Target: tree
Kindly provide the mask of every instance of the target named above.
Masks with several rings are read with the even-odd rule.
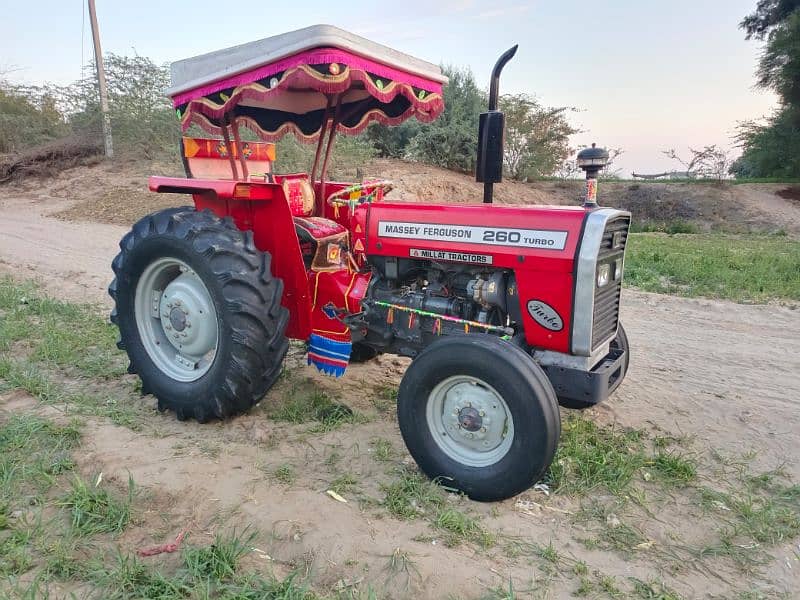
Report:
[[[571,153],[568,137],[578,131],[567,122],[566,113],[572,109],[565,107],[545,108],[532,96],[525,94],[503,95],[500,100],[500,108],[505,114],[505,127],[504,163],[509,176],[514,179],[520,180],[552,175]]]
[[[740,124],[736,138],[743,150],[742,156],[730,167],[730,171],[738,177],[800,177],[800,159],[797,154],[800,147],[800,0],[759,0],[755,11],[746,17],[740,24],[748,39],[755,38],[764,41],[764,49],[759,61],[756,73],[758,86],[775,91],[780,98],[780,107],[762,123],[748,121]]]
[[[714,145],[708,145],[699,150],[688,148],[691,158],[685,159],[678,155],[674,149],[662,151],[668,157],[679,162],[686,169],[687,177],[698,177],[722,181],[728,175],[731,164],[730,156],[728,152]]]
[[[14,152],[55,139],[68,133],[69,128],[63,115],[58,108],[55,96],[49,86],[16,86],[0,79],[0,153]]]
[[[621,148],[608,148],[609,157],[605,167],[600,171],[600,179],[608,179],[619,178],[622,170],[616,167],[616,161],[625,151]]]
[[[795,178],[800,176],[800,131],[794,123],[789,110],[781,109],[764,122],[748,121],[740,124],[736,138],[740,146],[744,148],[743,154],[731,165],[729,172],[738,178],[776,177],[781,178]]]
[[[434,122],[420,129],[407,146],[406,157],[442,167],[465,172],[474,170],[477,147],[477,135],[479,114],[484,110],[485,102],[484,92],[478,87],[470,70],[444,66],[443,71],[450,81],[443,89],[445,108],[442,115]]]
[[[573,158],[565,160],[554,170],[554,175],[560,179],[564,180],[577,178],[580,175],[581,171],[577,164],[577,161]],[[572,155],[574,151],[570,149],[570,155]]]
[[[178,145],[180,130],[171,102],[163,93],[170,83],[169,70],[166,65],[157,65],[147,58],[138,56],[128,57],[109,53],[104,59],[108,89],[111,124],[116,147],[149,159],[166,152],[174,153]],[[101,115],[99,105],[96,76],[93,67],[88,76],[70,86],[64,95],[63,103],[67,106],[74,129],[99,133]]]
[[[796,10],[770,32],[768,41],[760,58],[757,70],[757,84],[764,89],[772,89],[777,93],[783,104],[789,106],[800,107],[800,10]]]
[[[386,158],[403,158],[407,152],[408,146],[412,140],[418,133],[421,127],[420,123],[414,119],[410,119],[395,127],[387,127],[375,122],[369,126],[364,135],[374,148],[378,156]]]
[[[745,30],[747,39],[755,38],[763,40],[775,27],[780,25],[784,21],[795,11],[800,7],[800,0],[759,0],[755,11],[743,19],[740,24],[740,28]]]

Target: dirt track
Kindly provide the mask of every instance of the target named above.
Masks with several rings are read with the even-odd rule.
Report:
[[[531,580],[530,567],[464,548],[449,549],[413,538],[428,531],[423,523],[367,518],[355,504],[337,504],[323,494],[326,476],[320,471],[326,447],[365,450],[374,436],[388,437],[401,452],[402,443],[393,420],[382,420],[307,439],[284,438],[280,427],[258,411],[231,422],[206,426],[175,422],[170,415],[159,415],[158,434],[151,437],[97,422],[90,425],[87,461],[96,461],[106,473],[124,477],[129,469],[136,481],[170,494],[187,520],[218,510],[237,508],[251,523],[287,542],[268,551],[275,559],[284,560],[311,553],[321,583],[332,586],[340,577],[358,577],[360,568],[376,576],[395,548],[407,548],[416,558],[417,577],[397,596],[440,597],[451,593],[471,598],[509,579]],[[800,402],[800,310],[779,306],[751,306],[705,300],[682,299],[627,290],[623,299],[623,316],[633,349],[629,378],[613,400],[589,413],[599,421],[693,436],[695,448],[736,456],[755,451],[754,467],[764,470],[783,465],[794,480],[800,480],[800,431],[796,421]],[[111,277],[110,265],[124,226],[66,222],[45,216],[69,206],[67,201],[26,195],[0,199],[0,272],[40,281],[51,295],[109,306],[105,289]],[[499,504],[493,515],[490,507],[471,503],[491,527],[555,545],[598,568],[622,578],[634,575],[646,580],[655,571],[647,557],[624,561],[597,550],[587,551],[576,542],[582,532],[557,512],[520,513],[512,500]],[[340,384],[319,378],[306,367],[297,367],[356,405],[366,402],[363,381],[397,382],[403,369],[389,357],[351,368]],[[762,583],[771,591],[790,593],[800,589],[800,567],[795,543],[776,547]],[[712,577],[681,574],[669,583],[689,598],[734,591],[750,584],[747,576],[730,570],[721,574],[726,584]],[[662,515],[662,530],[648,532],[657,541],[671,534],[692,539],[692,525],[678,499],[677,507]],[[266,481],[260,466],[288,461],[306,465],[299,481],[288,489]],[[202,440],[218,441],[225,449],[217,456],[176,452],[177,442]],[[0,398],[5,410],[30,408],[24,396]],[[556,580],[550,590],[555,597],[569,597],[573,585]],[[264,450],[263,438],[278,436],[277,446]],[[351,559],[361,567],[347,567]]]

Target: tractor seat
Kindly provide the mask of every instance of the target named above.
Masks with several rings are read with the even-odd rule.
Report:
[[[282,180],[281,184],[292,214],[304,262],[306,268],[315,272],[336,270],[347,267],[346,256],[348,252],[348,233],[345,227],[335,221],[322,217],[311,216],[315,207],[315,196],[313,187],[306,178],[291,178]]]
[[[332,220],[322,217],[306,216],[308,217],[294,217],[295,227],[303,259],[306,269],[316,272],[339,270],[347,267],[347,255],[349,251],[349,240],[348,231],[340,224]]]

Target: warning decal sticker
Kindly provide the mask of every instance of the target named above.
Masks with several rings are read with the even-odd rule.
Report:
[[[386,221],[379,221],[378,226],[378,236],[383,237],[491,245],[508,246],[527,248],[561,250],[565,248],[567,236],[567,231],[557,231],[477,226]]]

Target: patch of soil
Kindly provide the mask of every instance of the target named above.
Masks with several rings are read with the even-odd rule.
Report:
[[[316,585],[329,590],[343,582],[368,581],[394,598],[478,597],[495,587],[528,590],[546,585],[536,578],[544,575],[535,556],[511,557],[501,544],[485,551],[469,545],[447,548],[440,531],[430,528],[424,519],[399,522],[380,508],[345,492],[346,505],[324,494],[338,474],[352,471],[365,498],[382,499],[381,485],[393,481],[395,470],[411,463],[391,413],[376,414],[373,404],[377,386],[396,387],[407,364],[389,355],[352,368],[338,381],[320,376],[294,355],[288,369],[320,390],[371,417],[369,421],[324,433],[270,419],[271,409],[288,400],[298,380],[286,377],[251,413],[226,422],[204,425],[176,422],[171,414],[149,413],[139,433],[90,419],[81,466],[124,482],[130,472],[137,482],[157,491],[164,507],[145,516],[146,530],[139,528],[121,540],[124,550],[171,540],[183,524],[196,523],[192,535],[204,542],[221,523],[252,523],[268,539],[259,568],[275,567],[280,574],[296,568],[312,573]],[[634,349],[628,378],[611,400],[587,413],[597,422],[688,436],[704,460],[716,451],[733,458],[752,451],[754,469],[761,472],[782,465],[790,477],[800,480],[800,430],[795,425],[800,393],[800,319],[796,310],[778,306],[751,306],[624,291],[621,313]],[[95,199],[115,180],[115,195],[134,188],[144,173],[124,173],[106,164],[62,174],[49,182],[6,188],[0,200],[0,270],[21,279],[38,278],[52,296],[109,304],[105,289],[111,278],[110,262],[128,226],[53,219],[49,214],[74,208],[76,189]],[[480,516],[488,529],[547,545],[625,583],[630,576],[645,580],[660,576],[686,597],[732,596],[752,588],[754,575],[712,562],[720,575],[710,575],[690,561],[664,569],[657,549],[692,543],[716,526],[677,489],[667,499],[655,497],[658,520],[632,507],[618,518],[642,530],[653,545],[630,556],[586,547],[581,541],[595,534],[575,519],[577,499],[563,497],[549,498],[534,490],[514,499],[489,505],[454,499],[457,508]],[[773,548],[773,557],[758,580],[759,589],[787,593],[800,588],[795,539]],[[415,177],[398,172],[409,187],[445,199],[462,188],[430,171]],[[413,559],[410,578],[386,570],[398,547]],[[552,597],[569,597],[577,582],[558,575],[547,583]],[[376,462],[371,449],[375,438],[387,439],[396,453],[389,462]],[[569,198],[574,188],[555,182],[529,188],[543,194]],[[289,485],[277,483],[272,475],[283,463],[293,465],[298,479]],[[731,199],[756,195],[790,205],[773,193],[733,186]],[[0,397],[2,410],[29,411],[16,396]],[[93,214],[115,219],[111,198]],[[606,503],[614,499],[598,494],[591,500]],[[168,512],[176,527],[163,527]],[[528,189],[523,183],[509,189]]]
[[[776,194],[782,198],[796,202],[800,202],[800,186],[793,186],[777,191]]]
[[[77,137],[69,137],[44,144],[17,154],[4,155],[0,160],[0,183],[4,183],[14,179],[20,179],[28,177],[41,177],[50,176],[62,170],[84,165],[96,164],[100,159],[100,148],[95,141]]]

